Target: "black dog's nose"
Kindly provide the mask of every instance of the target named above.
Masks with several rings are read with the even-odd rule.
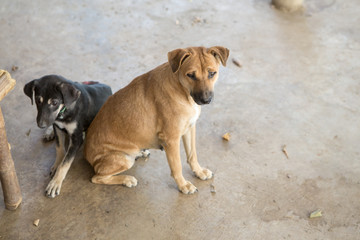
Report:
[[[47,126],[48,125],[44,122],[46,121],[38,121],[37,124],[39,128],[46,128]]]

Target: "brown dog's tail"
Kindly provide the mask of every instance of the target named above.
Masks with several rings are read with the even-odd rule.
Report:
[[[96,81],[84,81],[86,82],[82,82],[82,84],[87,85],[92,85],[100,83]]]

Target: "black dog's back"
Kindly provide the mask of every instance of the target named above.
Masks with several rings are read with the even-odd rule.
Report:
[[[83,125],[85,132],[91,123],[91,122],[95,117],[97,113],[108,98],[108,97],[112,95],[112,91],[110,87],[107,85],[100,83],[96,82],[92,82],[78,83],[77,82],[73,84],[75,84],[76,88],[80,90],[82,94],[81,93],[83,102],[84,100],[84,105],[85,109],[81,108],[79,108],[80,111],[85,113],[80,115],[81,116],[87,115],[87,119],[83,119],[84,121]]]

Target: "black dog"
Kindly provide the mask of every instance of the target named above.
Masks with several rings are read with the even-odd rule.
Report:
[[[46,195],[53,198],[60,193],[62,183],[73,161],[78,150],[83,142],[83,132],[86,131],[95,116],[112,92],[109,86],[95,82],[76,83],[56,75],[48,75],[38,79],[33,80],[24,86],[24,93],[31,98],[32,105],[34,97],[37,108],[37,125],[41,128],[45,128],[53,125],[54,133],[56,141],[56,160],[51,170],[52,179],[46,189]]]

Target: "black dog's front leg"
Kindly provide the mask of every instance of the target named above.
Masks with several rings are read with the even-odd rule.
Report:
[[[65,154],[66,149],[68,148],[68,143],[66,146],[66,141],[67,143],[69,139],[69,135],[65,132],[67,131],[62,130],[58,127],[55,125],[53,126],[54,130],[54,134],[56,142],[56,159],[52,167],[51,166],[50,176],[52,177],[54,176],[58,166],[63,161]]]
[[[59,164],[56,169],[56,171],[52,179],[49,183],[46,189],[46,195],[49,197],[53,198],[58,195],[60,194],[62,183],[75,157],[77,152],[81,145],[83,141],[82,134],[82,132],[75,132],[70,136],[69,134],[69,146],[65,155],[63,159]]]

